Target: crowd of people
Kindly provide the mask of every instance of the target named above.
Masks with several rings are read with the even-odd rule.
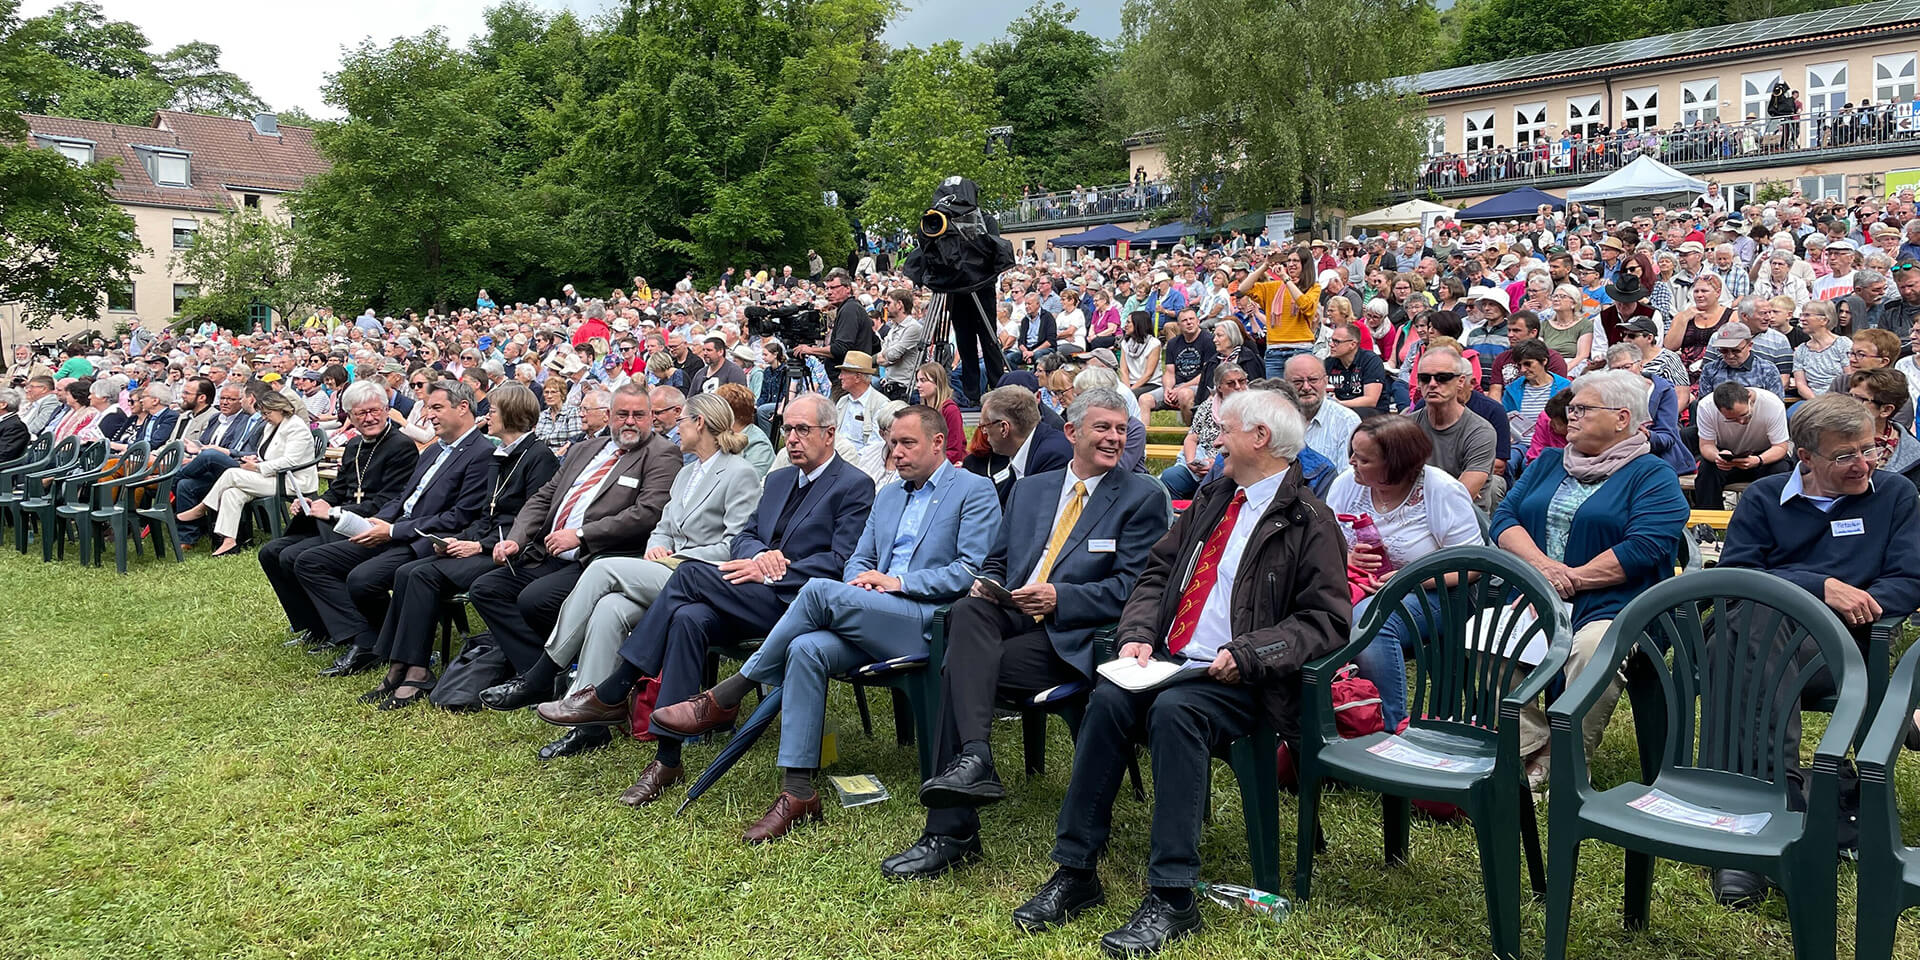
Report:
[[[481,706],[533,712],[566,732],[539,751],[545,761],[642,739],[625,805],[649,806],[686,777],[686,743],[732,724],[755,684],[782,689],[777,784],[743,840],[766,843],[826,814],[816,783],[829,680],[864,665],[925,654],[931,618],[949,606],[925,833],[879,868],[896,880],[933,877],[987,856],[978,809],[1006,795],[988,736],[996,703],[1076,681],[1092,684],[1051,856],[1058,869],[1012,917],[1025,930],[1062,925],[1106,896],[1095,868],[1107,845],[1111,808],[1137,743],[1150,747],[1155,806],[1145,894],[1132,918],[1101,940],[1113,954],[1146,954],[1195,931],[1207,757],[1260,725],[1298,742],[1302,665],[1339,649],[1387,576],[1436,550],[1490,542],[1538,570],[1570,609],[1573,676],[1583,671],[1623,605],[1673,572],[1690,515],[1682,477],[1709,509],[1744,482],[1719,562],[1771,572],[1822,600],[1861,638],[1877,618],[1920,611],[1913,345],[1920,337],[1920,228],[1912,199],[1783,202],[1730,211],[1716,193],[1698,205],[1615,222],[1577,208],[1513,222],[1272,245],[1263,236],[1117,258],[1027,259],[996,284],[998,355],[963,370],[927,313],[928,293],[881,263],[728,273],[714,286],[647,284],[505,305],[480,290],[472,307],[341,320],[324,311],[269,331],[149,330],[66,344],[58,358],[17,347],[0,400],[0,460],[18,457],[33,437],[185,448],[175,505],[181,522],[227,557],[246,545],[245,507],[283,473],[298,495],[283,536],[252,535],[295,642],[333,657],[323,676],[379,675],[363,702],[390,711],[435,699],[434,633],[445,604],[466,595],[502,658]],[[1432,605],[1409,601],[1358,660],[1394,730],[1408,718],[1406,652],[1432,624]],[[1095,679],[1093,634],[1116,621],[1119,656],[1181,660],[1196,680],[1134,692]],[[784,343],[759,311],[801,305],[823,312],[819,342]],[[1538,703],[1521,720],[1527,780],[1541,786],[1552,759]],[[1767,878],[1718,869],[1711,880],[1723,903],[1748,906],[1766,895]],[[1153,412],[1187,431],[1175,462],[1148,464]],[[706,684],[707,654],[762,637],[737,674]],[[1596,747],[1611,704],[1589,716],[1587,747]]]

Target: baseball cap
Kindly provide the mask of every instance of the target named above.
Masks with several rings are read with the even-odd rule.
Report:
[[[1717,348],[1734,346],[1752,340],[1752,333],[1744,323],[1732,322],[1724,325],[1717,331],[1710,342],[1710,346]]]
[[[1698,241],[1688,240],[1679,245],[1679,251],[1683,253],[1704,253],[1705,249],[1704,244]]]
[[[1658,331],[1653,321],[1644,317],[1640,317],[1621,323],[1621,329],[1627,333],[1637,333],[1649,336],[1658,336]]]

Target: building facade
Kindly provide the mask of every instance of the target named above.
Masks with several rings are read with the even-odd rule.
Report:
[[[147,127],[32,115],[26,116],[31,143],[61,153],[77,163],[109,163],[120,173],[109,194],[133,219],[142,251],[136,254],[131,284],[100,292],[104,308],[99,320],[59,319],[45,329],[27,330],[17,305],[0,305],[0,331],[8,345],[38,338],[50,339],[92,328],[108,332],[139,319],[150,329],[174,319],[181,302],[197,293],[194,278],[178,274],[171,263],[175,252],[191,245],[202,227],[239,209],[256,208],[271,216],[286,218],[283,197],[326,168],[308,128],[279,125],[272,114],[258,114],[251,121],[162,110]]]

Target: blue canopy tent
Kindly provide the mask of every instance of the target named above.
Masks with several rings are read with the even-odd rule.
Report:
[[[1112,246],[1122,240],[1132,241],[1135,234],[1112,224],[1103,224],[1081,233],[1068,235],[1051,239],[1050,245],[1056,247],[1074,248],[1096,246]]]
[[[1460,210],[1456,219],[1464,221],[1531,218],[1543,204],[1555,210],[1562,210],[1565,206],[1564,200],[1531,187],[1522,187]]]
[[[1179,221],[1152,228],[1132,235],[1129,239],[1131,245],[1144,245],[1156,243],[1178,243],[1183,237],[1202,233],[1202,229],[1183,221]]]

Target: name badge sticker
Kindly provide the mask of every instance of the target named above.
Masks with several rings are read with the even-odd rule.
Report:
[[[1845,537],[1861,535],[1864,533],[1864,522],[1862,518],[1851,518],[1853,519],[1836,520],[1831,522],[1831,534],[1835,537]]]
[[[636,488],[640,485],[638,478],[630,476],[624,476],[616,478],[616,483],[621,486],[629,488]]]
[[[1087,548],[1090,553],[1115,553],[1117,548],[1116,539],[1088,539]]]

